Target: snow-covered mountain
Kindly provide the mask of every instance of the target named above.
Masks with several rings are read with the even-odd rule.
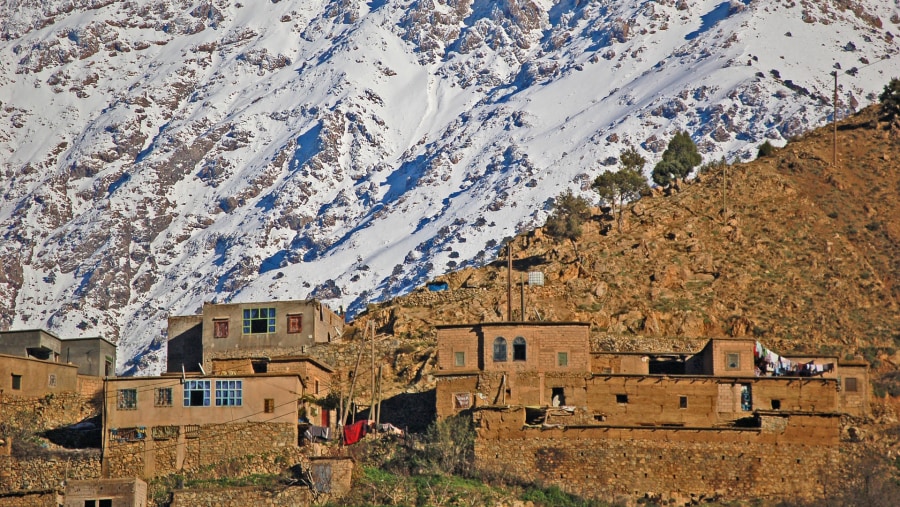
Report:
[[[636,146],[653,164],[676,129],[687,129],[707,159],[749,159],[765,139],[777,144],[831,118],[834,71],[838,73],[840,115],[874,101],[891,76],[899,75],[900,0],[615,1],[611,0],[243,0],[0,0],[0,329],[45,327],[64,337],[100,335],[119,342],[120,371],[160,371],[167,315],[196,313],[203,301],[251,301],[315,297],[354,314],[370,303],[409,290],[448,270],[491,259],[504,238],[544,222],[551,198],[568,188],[590,195],[589,184],[599,172],[610,169],[626,146]]]

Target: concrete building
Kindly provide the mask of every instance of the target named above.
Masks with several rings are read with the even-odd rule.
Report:
[[[60,362],[78,365],[78,374],[92,376],[114,376],[116,361],[116,345],[100,337],[70,338],[62,339],[44,330],[21,330],[0,332],[0,354],[32,358],[56,363]]]
[[[344,318],[314,299],[285,301],[217,304],[209,303],[204,304],[201,315],[169,317],[168,326],[168,348],[167,371],[172,372],[210,370],[214,359],[268,356],[304,355],[309,346],[339,340],[343,332]]]
[[[136,377],[109,379],[104,388],[103,468],[106,477],[149,477],[207,465],[256,452],[298,445],[298,415],[306,389],[299,374],[264,373],[242,376],[235,375]]]
[[[59,363],[27,357],[23,357],[0,354],[0,394],[5,396],[28,397],[41,397],[48,394],[78,391],[78,367],[74,365]]]

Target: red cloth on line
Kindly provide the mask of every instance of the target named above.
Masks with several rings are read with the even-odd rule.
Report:
[[[368,426],[368,421],[363,420],[344,427],[343,431],[344,441],[344,445],[350,445],[357,442],[367,434]]]

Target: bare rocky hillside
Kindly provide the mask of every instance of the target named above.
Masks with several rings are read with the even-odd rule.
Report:
[[[832,127],[824,127],[794,140],[768,157],[727,166],[708,164],[697,177],[666,193],[658,188],[626,209],[624,226],[620,232],[611,217],[598,209],[577,242],[557,241],[537,229],[515,237],[512,250],[512,320],[520,320],[523,294],[526,320],[591,321],[596,349],[694,349],[707,337],[740,336],[757,338],[776,350],[863,356],[888,377],[900,359],[894,348],[900,344],[900,148],[899,126],[879,120],[879,108],[873,107],[838,123],[838,167],[832,167]],[[373,319],[381,332],[430,344],[437,324],[507,320],[508,261],[503,257],[486,266],[454,272],[434,281],[447,283],[448,290],[434,292],[425,287],[383,304],[372,306],[355,321],[356,328]],[[544,286],[520,285],[530,271],[544,273]],[[429,360],[430,354],[418,354],[418,359]]]

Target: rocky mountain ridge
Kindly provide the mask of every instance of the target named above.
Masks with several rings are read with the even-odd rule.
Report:
[[[898,7],[890,0],[823,2],[753,1],[554,2],[543,0],[318,1],[245,3],[222,0],[155,0],[147,2],[100,0],[6,0],[0,4],[0,222],[0,329],[45,327],[62,336],[101,335],[119,343],[121,372],[158,372],[163,362],[166,316],[195,313],[203,302],[317,298],[355,314],[370,304],[408,291],[445,272],[490,261],[504,238],[542,224],[551,198],[568,188],[587,195],[593,176],[614,166],[617,154],[630,145],[655,160],[676,128],[688,130],[707,158],[750,159],[763,139],[779,144],[828,119],[833,110],[831,71],[839,72],[840,116],[870,102],[897,67]],[[656,325],[648,307],[641,320]]]

